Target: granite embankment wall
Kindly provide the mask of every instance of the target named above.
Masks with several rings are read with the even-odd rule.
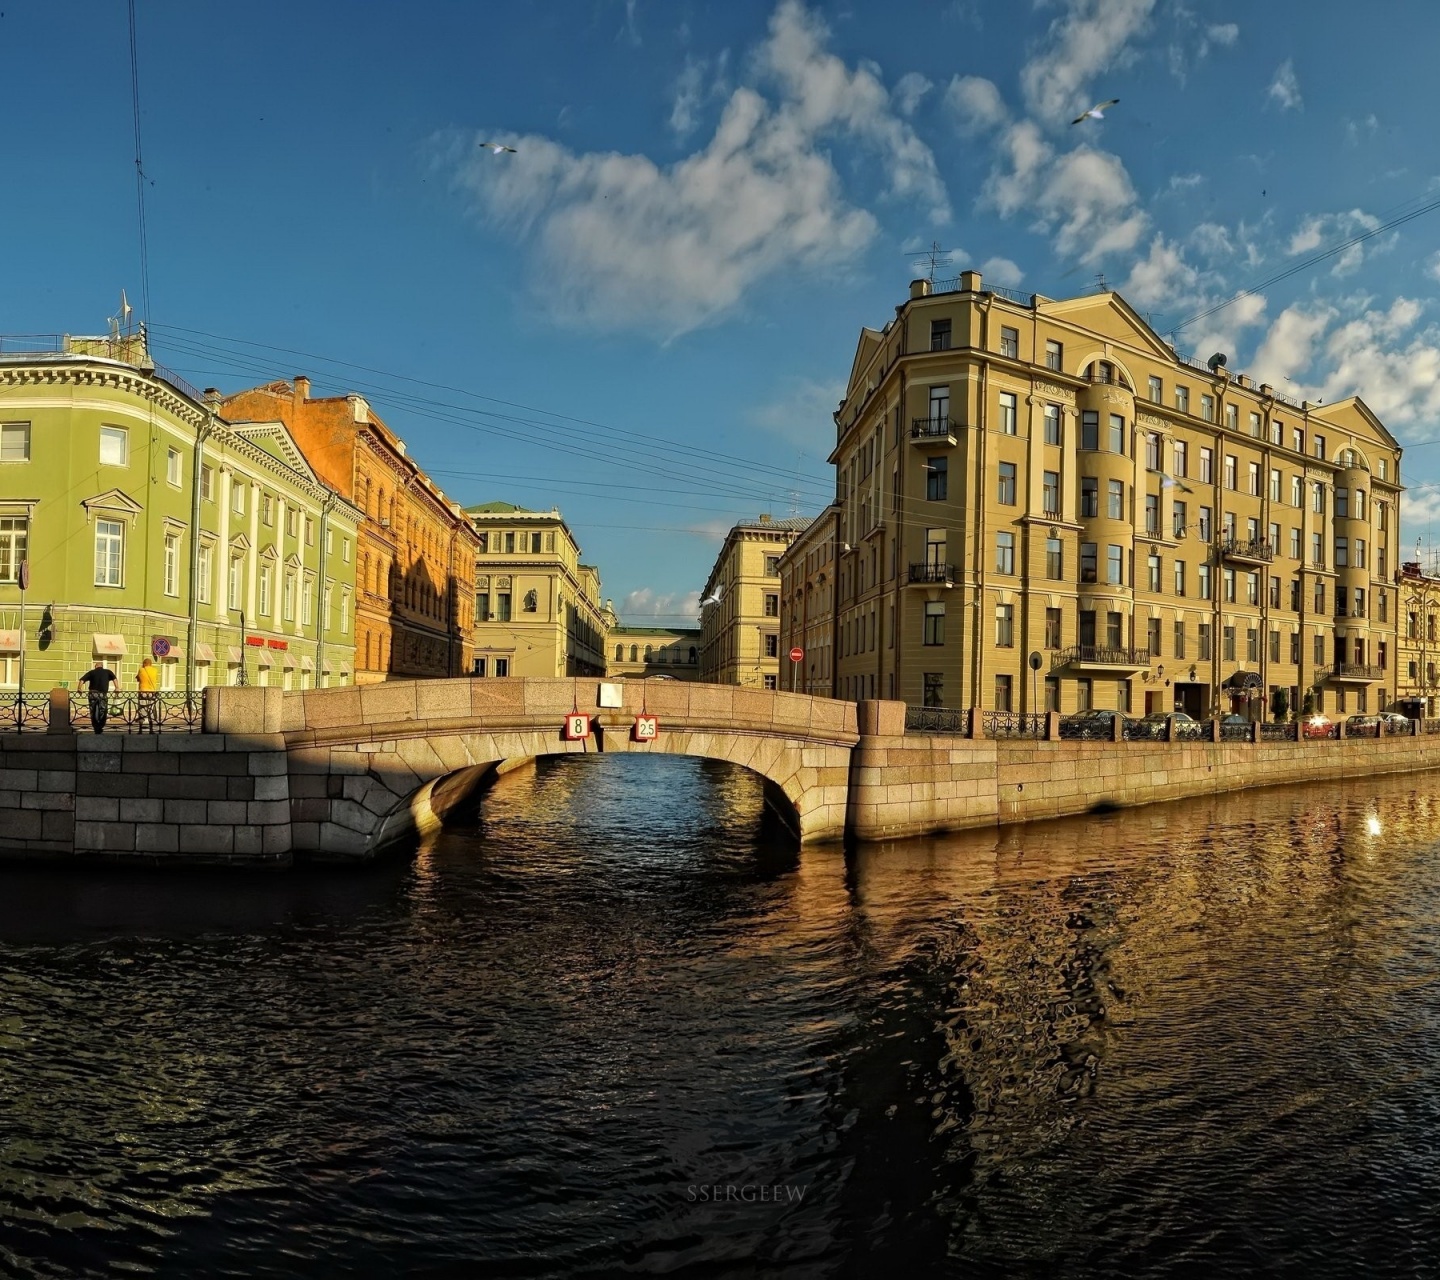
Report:
[[[1126,807],[1272,785],[1350,780],[1370,775],[1440,769],[1440,736],[1327,739],[1267,742],[1044,741],[905,734],[902,703],[861,703],[859,739],[852,764],[850,799],[851,834],[862,839],[892,838],[1082,814],[1104,806]]]
[[[287,865],[292,861],[288,764],[283,735],[13,733],[0,735],[0,854],[33,858],[94,857],[137,863]]]

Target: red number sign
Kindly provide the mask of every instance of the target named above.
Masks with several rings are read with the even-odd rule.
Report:
[[[564,726],[564,738],[568,741],[587,739],[590,735],[590,719],[588,715],[578,713],[567,716]]]
[[[649,742],[654,741],[658,734],[658,717],[641,715],[636,718],[634,726],[634,737],[636,741]]]

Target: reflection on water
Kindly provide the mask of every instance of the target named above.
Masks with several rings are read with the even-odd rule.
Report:
[[[802,854],[764,817],[759,779],[724,764],[672,758],[570,758],[501,780],[471,830],[450,831],[407,863],[355,873],[232,878],[0,871],[0,1273],[22,1275],[329,1275],[417,1272],[500,1275],[708,1274],[867,1275],[886,1267],[965,1276],[1420,1275],[1440,1252],[1440,985],[1440,808],[1424,775],[1335,788],[1288,788],[1002,831]]]

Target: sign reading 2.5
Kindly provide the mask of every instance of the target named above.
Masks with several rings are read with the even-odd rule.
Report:
[[[636,718],[633,729],[635,741],[650,742],[655,740],[658,734],[658,717],[642,715]]]

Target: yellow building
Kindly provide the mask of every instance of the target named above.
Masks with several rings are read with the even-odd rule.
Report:
[[[783,687],[816,695],[834,696],[834,592],[835,559],[838,552],[837,527],[838,508],[832,504],[819,514],[802,534],[792,542],[780,559],[781,594],[781,628],[779,646],[782,657]],[[788,655],[798,648],[803,652],[798,664],[791,666]]]
[[[559,511],[535,512],[500,501],[465,509],[481,539],[475,566],[476,601],[471,674],[478,676],[600,676],[606,673],[606,638],[616,619],[609,601],[602,601],[598,568],[580,563],[580,549]]]
[[[612,627],[609,633],[610,658],[607,664],[607,674],[613,678],[663,676],[692,681],[698,679],[698,658],[701,633],[698,629],[678,629],[621,625]]]
[[[1397,576],[1398,602],[1401,618],[1397,691],[1397,708],[1417,718],[1433,718],[1440,714],[1440,640],[1440,574],[1435,563],[1423,570],[1417,546],[1417,560],[1403,563]]]
[[[782,659],[779,643],[780,623],[780,559],[789,545],[811,524],[810,518],[773,519],[767,513],[750,522],[737,523],[728,533],[702,594],[699,678],[704,682],[778,688]]]
[[[838,519],[837,696],[898,698],[916,705],[1075,712],[1085,708],[1269,715],[1280,695],[1292,710],[1310,700],[1328,713],[1376,710],[1393,700],[1396,677],[1399,445],[1358,397],[1326,405],[1301,404],[1228,369],[1221,354],[1204,363],[1179,356],[1114,292],[1060,301],[983,288],[979,272],[966,272],[947,290],[921,280],[884,330],[863,329],[837,424]]]

